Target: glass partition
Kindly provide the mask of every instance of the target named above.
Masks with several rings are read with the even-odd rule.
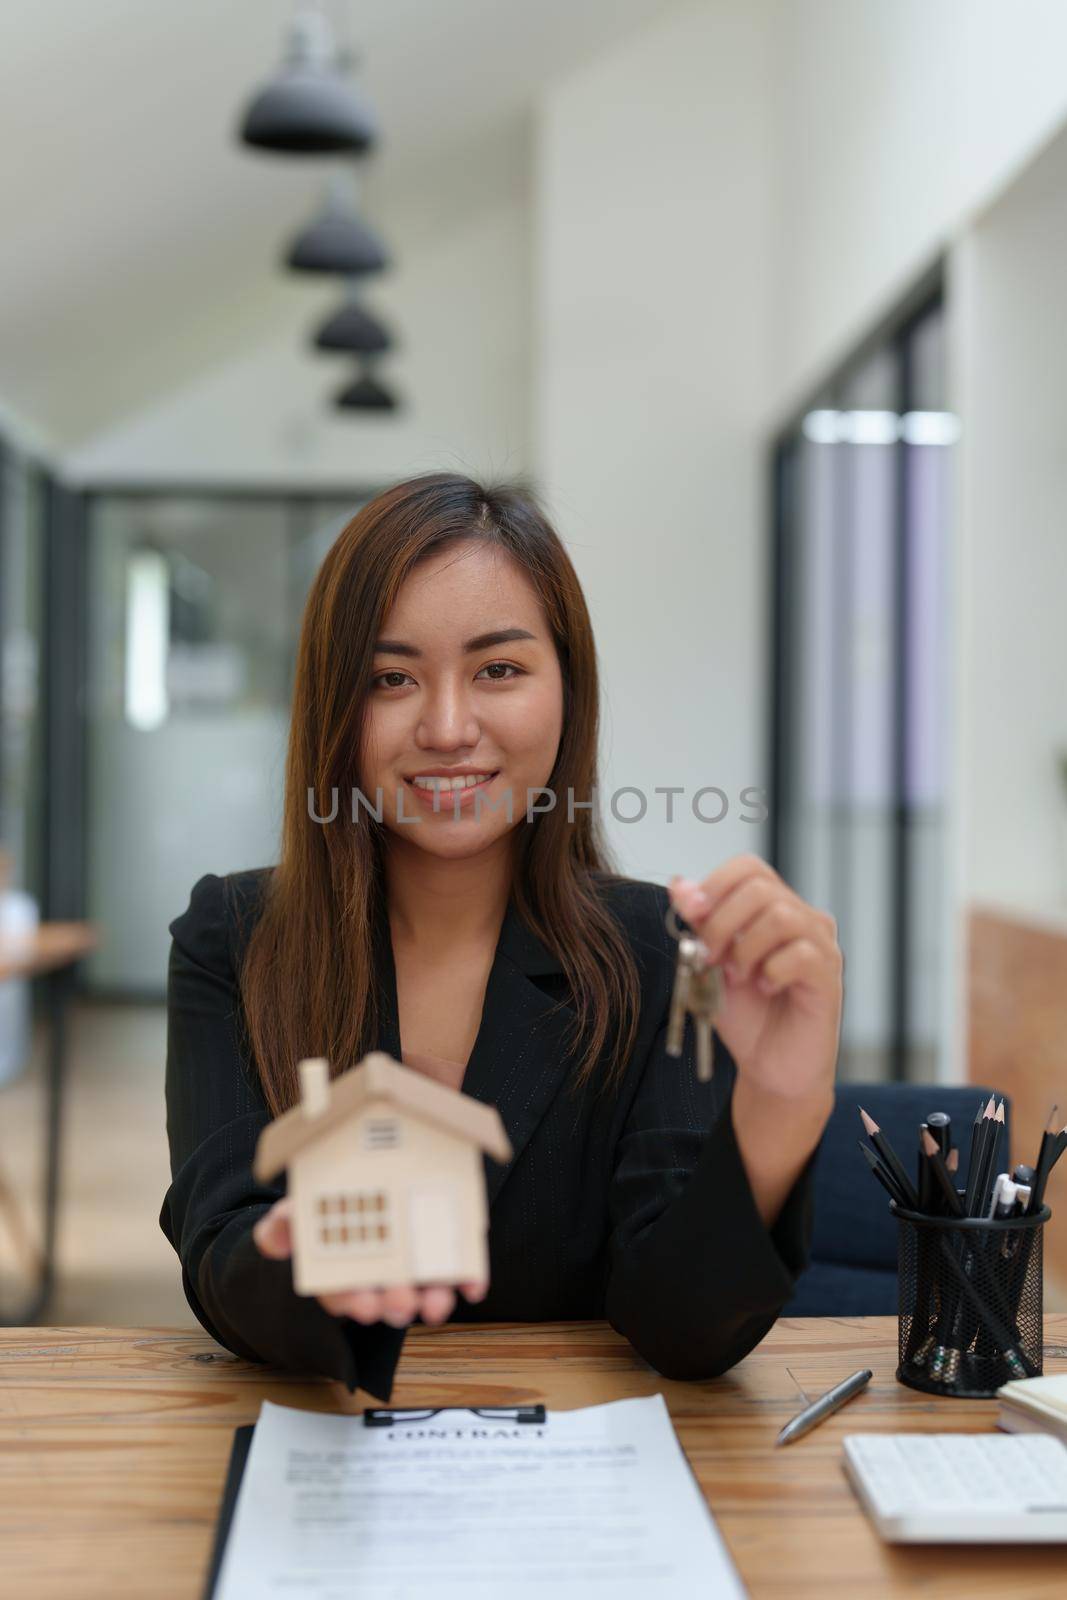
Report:
[[[162,991],[169,945],[168,922],[184,909],[197,878],[271,863],[277,859],[292,667],[302,608],[309,583],[327,548],[366,497],[328,499],[199,495],[94,495],[90,515],[88,914],[104,929],[103,945],[89,966],[88,986],[100,992],[156,996]]]

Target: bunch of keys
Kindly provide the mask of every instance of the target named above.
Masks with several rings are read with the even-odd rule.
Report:
[[[676,1058],[682,1055],[686,1014],[692,1015],[696,1034],[696,1067],[698,1081],[707,1082],[713,1077],[713,1024],[722,999],[722,976],[719,968],[710,963],[707,947],[691,934],[682,931],[672,905],[667,911],[666,927],[679,944],[677,965],[669,1015],[666,1045],[667,1054]]]

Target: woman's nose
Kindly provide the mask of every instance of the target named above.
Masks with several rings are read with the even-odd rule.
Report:
[[[416,746],[421,749],[448,750],[463,746],[476,746],[480,737],[480,728],[464,689],[455,685],[444,685],[432,692],[423,703],[416,733]]]

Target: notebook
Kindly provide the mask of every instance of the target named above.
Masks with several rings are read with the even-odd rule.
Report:
[[[997,1426],[1006,1432],[1048,1432],[1067,1442],[1067,1374],[1012,1381],[997,1390],[1001,1406]]]

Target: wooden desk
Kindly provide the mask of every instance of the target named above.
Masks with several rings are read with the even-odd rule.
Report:
[[[0,1313],[0,1325],[32,1323],[41,1315],[48,1302],[54,1282],[56,1232],[58,1215],[61,1127],[66,1071],[66,1013],[75,965],[96,946],[99,937],[92,925],[79,922],[45,922],[27,936],[0,939],[0,982],[16,979],[40,979],[44,982],[49,1035],[44,1133],[43,1236],[39,1250],[25,1225],[18,1200],[0,1176],[0,1202],[7,1212],[10,1231],[29,1261],[31,1274],[37,1280],[24,1304],[14,1312]]]
[[[704,1384],[671,1383],[658,1378],[606,1324],[458,1325],[409,1332],[392,1399],[395,1405],[504,1404],[538,1400],[559,1409],[664,1391],[678,1433],[753,1600],[906,1595],[1063,1600],[1067,1557],[1062,1547],[895,1547],[882,1544],[857,1505],[839,1464],[844,1433],[874,1430],[985,1431],[993,1426],[995,1403],[935,1400],[895,1382],[895,1318],[784,1320],[734,1372]],[[4,1594],[35,1600],[198,1600],[234,1426],[255,1420],[262,1399],[307,1409],[360,1411],[370,1397],[240,1361],[202,1334],[148,1330],[54,1328],[0,1331],[0,1545]],[[864,1364],[876,1374],[867,1392],[797,1445],[773,1451],[776,1432],[805,1400]],[[1067,1371],[1067,1315],[1047,1319],[1045,1371]]]

